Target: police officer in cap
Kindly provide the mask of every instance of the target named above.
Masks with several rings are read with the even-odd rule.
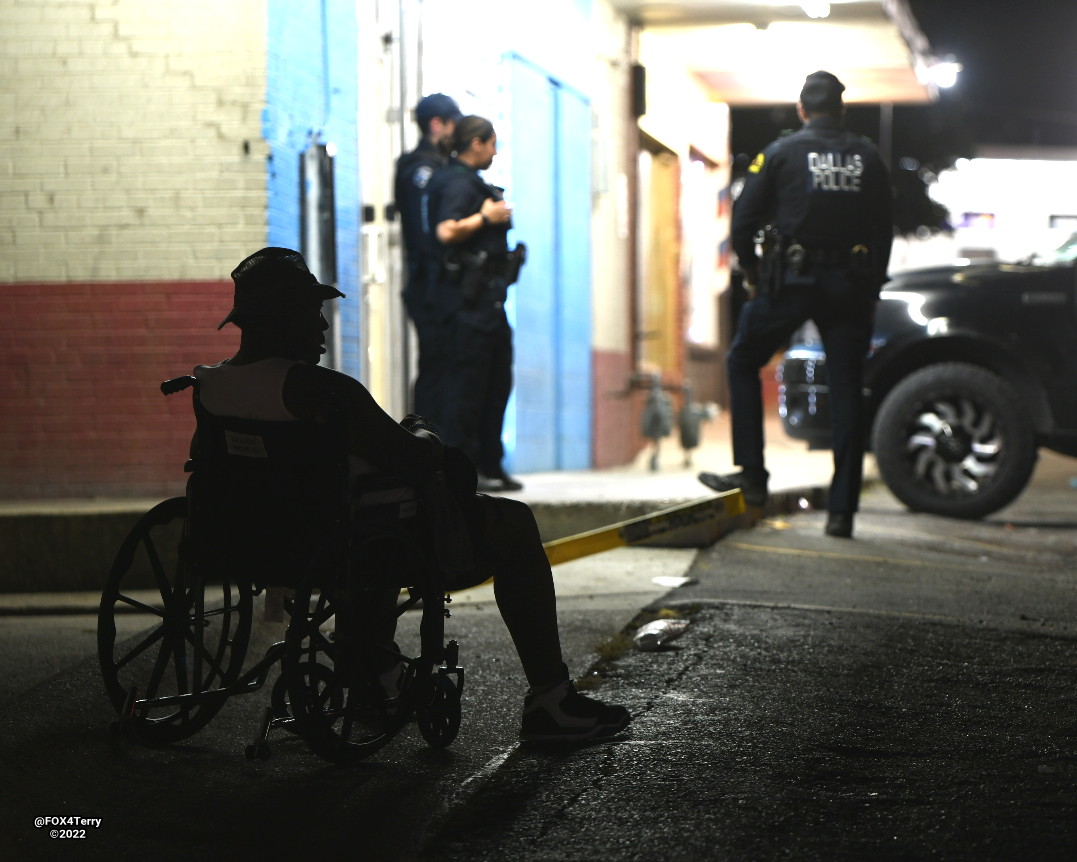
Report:
[[[851,538],[862,482],[865,423],[862,378],[863,362],[869,348],[876,300],[886,279],[893,234],[892,195],[888,172],[873,143],[844,129],[843,84],[831,73],[820,71],[807,76],[796,109],[804,127],[771,143],[755,158],[733,212],[732,241],[751,299],[742,310],[727,360],[732,419],[734,462],[742,471],[732,474],[700,473],[699,480],[719,493],[740,487],[749,505],[765,504],[769,474],[765,468],[762,396],[759,371],[797,328],[809,318],[818,326],[824,346],[830,393],[834,471],[829,493],[827,535]],[[756,239],[763,230],[763,259],[757,257]]]
[[[439,428],[443,439],[460,448],[471,458],[479,474],[479,491],[508,491],[521,489],[523,484],[506,473],[502,464],[504,453],[501,437],[504,415],[512,387],[513,335],[504,308],[508,287],[515,281],[521,261],[518,248],[509,253],[507,235],[512,226],[512,212],[500,188],[487,183],[478,173],[490,167],[497,152],[497,136],[489,119],[469,115],[457,121],[453,144],[454,156],[431,180],[424,202],[424,223],[432,252],[439,260],[434,301],[447,327],[447,368],[445,372]]]
[[[403,293],[405,306],[415,328],[418,344],[418,372],[414,388],[414,411],[435,423],[440,421],[439,401],[442,382],[439,378],[446,365],[443,354],[444,332],[431,304],[430,281],[433,274],[427,259],[427,251],[422,230],[420,210],[422,198],[433,173],[448,161],[455,124],[462,116],[455,100],[441,92],[422,97],[415,110],[415,117],[422,136],[415,149],[401,156],[397,162],[394,185],[395,205],[401,219],[404,253],[405,287]]]

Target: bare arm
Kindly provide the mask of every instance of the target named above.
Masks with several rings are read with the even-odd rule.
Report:
[[[348,421],[350,453],[361,458],[387,473],[412,477],[427,476],[441,467],[443,447],[436,439],[416,436],[407,431],[380,407],[366,388],[352,377],[325,368],[300,363],[290,369],[284,385],[283,396],[286,408],[299,419],[324,421],[328,409],[334,404],[344,411]]]
[[[511,210],[505,201],[497,201],[492,198],[487,198],[483,203],[479,211],[467,217],[457,220],[450,219],[439,222],[436,227],[436,237],[442,244],[453,244],[465,241],[484,227],[487,223],[502,224],[507,223],[511,217]]]

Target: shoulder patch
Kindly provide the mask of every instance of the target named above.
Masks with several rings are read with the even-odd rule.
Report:
[[[761,151],[752,162],[748,169],[749,172],[755,174],[759,173],[763,167],[765,162],[765,156]]]
[[[413,173],[413,182],[416,187],[421,188],[425,188],[429,182],[434,170],[430,165],[422,165]]]

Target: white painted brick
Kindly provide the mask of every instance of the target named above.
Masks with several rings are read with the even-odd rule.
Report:
[[[84,49],[84,41],[70,35],[69,37],[58,39],[53,43],[53,54],[58,57],[65,58],[72,58],[86,56],[88,52]]]
[[[33,91],[24,90],[17,93],[12,99],[12,111],[18,111],[17,116],[21,122],[29,111],[31,116],[40,116],[39,111],[53,111],[67,108],[67,93],[58,88],[53,89],[40,87]],[[13,114],[6,114],[6,116],[13,116]]]
[[[26,205],[31,211],[50,210],[55,210],[62,213],[76,210],[79,204],[78,195],[71,193],[50,193],[34,192],[26,195]]]
[[[0,126],[5,197],[0,210],[0,234],[15,238],[6,278],[218,278],[265,238],[265,160],[267,146],[260,138],[264,88],[265,0],[48,0],[18,4],[18,14],[9,14],[10,0],[0,7],[0,110],[16,122]],[[228,243],[225,267],[196,258],[193,247]],[[242,141],[250,141],[251,155],[243,156]],[[20,39],[10,38],[17,22]]]
[[[40,214],[28,211],[13,213],[7,220],[9,229],[16,233],[20,231],[35,230],[41,226]]]
[[[75,46],[72,53],[86,57],[93,57],[126,56],[128,52],[125,46],[119,45],[106,38],[104,34],[94,37],[86,37],[84,34],[74,40]],[[65,53],[64,46],[57,45],[58,52]]]
[[[0,13],[0,23],[5,27],[13,23],[30,23],[43,21],[45,16],[45,6],[41,3],[17,3],[5,2]]]
[[[22,62],[27,59],[48,60],[53,59],[56,39],[42,38],[37,39],[10,37],[5,33],[4,44],[5,66],[15,60]]]
[[[41,178],[36,176],[22,177],[17,177],[13,175],[4,179],[4,188],[7,193],[29,193],[42,191],[43,185]]]
[[[80,228],[86,228],[95,223],[86,212],[69,213],[45,212],[40,215],[40,225],[44,228],[59,228],[63,229]]]
[[[66,28],[50,21],[25,21],[21,22],[15,21],[5,26],[5,42],[10,42],[15,44],[29,42],[51,42],[60,37],[67,36]]]
[[[40,190],[47,192],[76,192],[90,191],[93,186],[93,180],[89,177],[78,177],[47,175],[41,175],[38,180]]]
[[[43,19],[52,24],[62,24],[66,25],[73,24],[84,25],[93,24],[95,2],[47,2],[42,5]]]
[[[16,274],[14,280],[19,281],[55,281],[59,282],[69,280],[68,270],[65,258],[54,253],[50,255],[34,255],[29,260],[16,259]]]

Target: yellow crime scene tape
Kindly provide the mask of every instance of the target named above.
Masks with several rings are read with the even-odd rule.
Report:
[[[616,548],[640,543],[654,537],[679,529],[698,525],[711,520],[727,520],[744,513],[746,508],[742,492],[738,489],[717,496],[676,506],[634,519],[544,543],[544,547],[551,566]]]

